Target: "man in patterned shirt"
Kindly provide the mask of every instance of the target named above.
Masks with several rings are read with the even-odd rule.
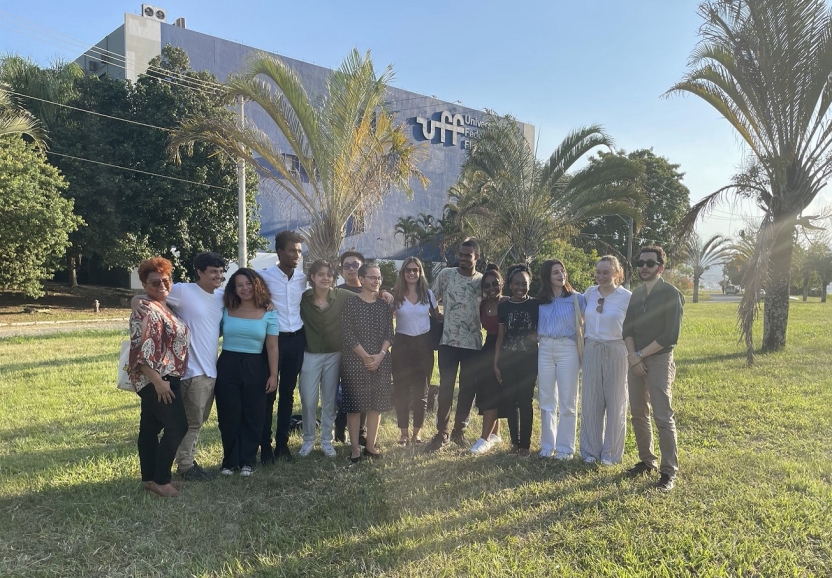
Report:
[[[476,392],[478,357],[482,344],[480,305],[482,298],[481,280],[482,275],[474,269],[479,256],[479,246],[476,240],[468,239],[462,243],[458,251],[459,266],[442,270],[438,275],[433,290],[436,297],[443,305],[444,319],[444,328],[438,351],[438,362],[440,377],[437,417],[437,433],[426,447],[426,451],[437,451],[443,448],[450,440],[461,446],[468,446],[464,434]],[[454,427],[450,437],[448,429],[457,373],[459,371],[459,392]]]

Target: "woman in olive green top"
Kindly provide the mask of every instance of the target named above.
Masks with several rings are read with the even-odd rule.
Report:
[[[302,407],[303,443],[298,455],[302,457],[308,456],[314,448],[316,439],[316,419],[319,397],[321,405],[321,448],[326,457],[336,457],[336,452],[333,446],[333,427],[336,414],[336,399],[340,373],[341,353],[341,314],[344,303],[349,299],[357,297],[355,293],[345,289],[331,288],[336,268],[327,260],[317,260],[310,266],[308,278],[312,288],[307,290],[301,299],[300,312],[304,325],[306,347],[300,378],[300,394]]]

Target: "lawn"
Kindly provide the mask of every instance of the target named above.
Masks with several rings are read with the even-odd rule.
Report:
[[[478,458],[456,447],[432,457],[394,444],[398,434],[391,414],[383,417],[384,460],[348,467],[345,446],[334,461],[316,451],[309,458],[258,470],[250,480],[237,477],[187,485],[179,499],[161,500],[141,492],[135,444],[138,422],[138,398],[113,387],[120,332],[86,332],[60,336],[0,339],[0,576],[554,576],[832,576],[832,395],[827,369],[832,363],[831,305],[794,302],[791,311],[788,350],[759,358],[756,366],[747,369],[734,329],[736,304],[687,304],[674,393],[679,435],[680,476],[675,490],[667,496],[650,490],[650,480],[628,480],[622,469],[512,457],[503,449]],[[221,456],[215,416],[200,440],[199,461],[216,468]],[[637,461],[632,435],[628,438],[625,466]],[[470,432],[478,432],[479,418],[472,417]]]

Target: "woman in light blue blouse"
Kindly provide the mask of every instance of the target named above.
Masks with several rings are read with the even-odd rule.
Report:
[[[541,416],[541,458],[555,457],[560,460],[571,459],[575,451],[579,371],[580,365],[577,342],[580,337],[576,319],[581,325],[586,304],[584,296],[573,290],[568,280],[568,275],[562,262],[553,258],[544,262],[541,268],[541,279],[539,317],[537,330],[539,343],[538,368],[538,393]]]
[[[276,390],[277,384],[279,325],[276,312],[266,310],[272,300],[264,279],[256,272],[247,268],[240,268],[232,275],[225,290],[222,325],[223,345],[217,364],[217,377],[215,391],[218,421],[223,447],[221,474],[229,475],[238,470],[242,476],[250,476],[253,472],[265,415],[266,394]],[[262,355],[265,343],[267,358]]]

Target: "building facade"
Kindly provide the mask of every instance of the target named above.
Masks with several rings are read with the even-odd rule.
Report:
[[[395,113],[397,121],[404,124],[410,139],[424,147],[426,154],[418,167],[430,182],[426,189],[415,183],[413,199],[409,199],[400,191],[394,190],[368,220],[363,230],[354,230],[349,225],[343,249],[354,248],[370,258],[400,259],[409,254],[401,237],[395,235],[396,222],[400,217],[427,214],[440,217],[447,200],[447,191],[456,183],[472,137],[483,125],[486,114],[482,111],[391,86],[387,106]],[[146,71],[148,62],[161,54],[162,47],[169,45],[183,49],[189,56],[191,69],[211,71],[222,83],[231,74],[243,70],[247,59],[258,49],[187,29],[183,18],[176,19],[176,24],[168,24],[166,10],[155,6],[142,5],[142,15],[124,14],[124,23],[75,61],[88,73],[135,80]],[[299,230],[307,225],[304,213],[291,198],[266,179],[261,179],[259,195],[261,234],[272,243],[277,232],[287,229]],[[295,59],[278,56],[296,71],[309,94],[321,94],[332,70]],[[246,104],[246,116],[270,137],[278,149],[291,154],[288,144],[278,129],[256,104]],[[520,124],[528,141],[534,143],[534,126]],[[122,56],[123,60],[113,57],[111,53]]]

